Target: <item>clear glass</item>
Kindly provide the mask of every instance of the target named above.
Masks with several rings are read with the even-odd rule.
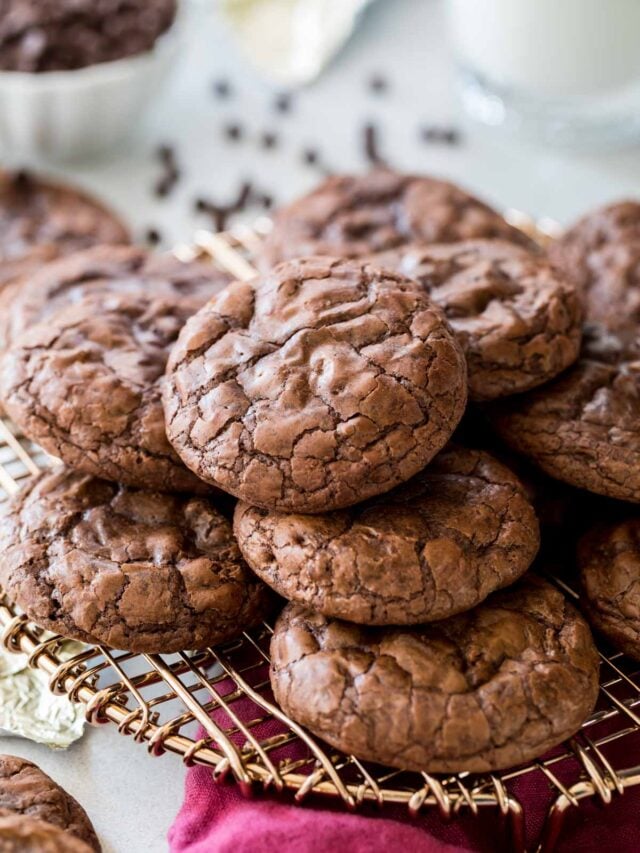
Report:
[[[468,113],[488,125],[503,126],[553,143],[587,147],[623,144],[640,139],[640,0],[448,0],[451,29],[458,66],[462,100]]]

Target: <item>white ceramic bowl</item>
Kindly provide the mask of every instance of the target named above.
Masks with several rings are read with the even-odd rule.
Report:
[[[32,159],[68,160],[89,158],[104,153],[119,143],[135,125],[173,63],[178,51],[182,26],[182,3],[174,23],[156,42],[152,50],[135,56],[74,70],[37,73],[0,71],[0,153],[19,155],[22,163]]]

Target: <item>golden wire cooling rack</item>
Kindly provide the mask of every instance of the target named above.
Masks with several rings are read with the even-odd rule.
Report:
[[[601,649],[600,699],[596,709],[574,738],[531,764],[503,772],[484,775],[464,773],[446,776],[400,771],[363,762],[329,748],[291,720],[273,703],[268,681],[268,651],[271,627],[266,624],[225,645],[198,652],[167,655],[126,653],[101,647],[89,647],[69,658],[64,638],[45,634],[10,603],[0,592],[0,641],[10,651],[27,654],[30,665],[48,674],[50,690],[83,704],[89,723],[114,725],[118,732],[145,746],[153,756],[175,752],[185,763],[209,766],[215,779],[231,778],[247,793],[255,789],[292,794],[298,804],[313,795],[325,795],[350,810],[367,805],[403,804],[412,813],[435,808],[445,820],[490,809],[505,819],[509,849],[525,850],[525,812],[521,800],[523,787],[537,781],[546,785],[551,801],[539,850],[553,850],[567,811],[592,798],[606,805],[640,782],[640,667],[622,655]],[[203,255],[241,279],[254,273],[250,260],[269,225],[266,220],[255,226],[221,234],[197,233],[194,245],[178,247],[174,253],[185,259]],[[0,499],[7,499],[21,483],[53,461],[19,433],[8,419],[0,419]],[[570,598],[576,593],[560,579],[553,579]],[[521,226],[529,224],[520,215],[509,217]]]

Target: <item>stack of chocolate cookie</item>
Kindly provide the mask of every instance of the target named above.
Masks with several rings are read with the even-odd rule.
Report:
[[[632,322],[615,326],[605,270],[629,307],[633,298],[621,278],[621,257],[637,239],[633,216],[608,214],[581,224],[554,247],[552,257],[486,205],[444,181],[377,171],[367,176],[334,178],[278,214],[254,280],[229,282],[209,268],[153,256],[132,247],[99,247],[51,263],[9,288],[0,333],[5,350],[0,363],[0,396],[22,431],[67,465],[31,482],[5,509],[0,526],[0,583],[33,620],[68,636],[132,650],[167,652],[220,642],[263,618],[273,602],[269,587],[288,600],[273,633],[271,681],[276,699],[288,714],[332,745],[366,759],[425,772],[488,771],[528,761],[575,732],[594,707],[598,689],[598,656],[586,621],[555,587],[529,571],[539,551],[540,528],[527,488],[504,461],[502,438],[483,444],[473,425],[457,430],[465,413],[482,413],[507,443],[568,484],[626,500],[637,500],[633,414],[639,403]],[[627,650],[633,632],[635,529],[630,523],[581,546],[590,618],[604,631],[612,620],[610,605],[629,617],[614,639]],[[607,598],[606,563],[615,550],[617,595]],[[230,528],[225,494],[238,498]]]

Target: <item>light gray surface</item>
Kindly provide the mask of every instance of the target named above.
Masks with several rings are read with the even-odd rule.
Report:
[[[442,3],[437,0],[378,0],[348,48],[316,85],[297,96],[290,115],[280,117],[272,109],[274,91],[244,65],[213,11],[196,21],[183,63],[137,140],[110,162],[57,169],[102,194],[131,221],[140,234],[150,224],[158,226],[170,241],[188,240],[195,228],[206,226],[206,218],[191,213],[192,202],[199,193],[223,201],[234,194],[241,179],[250,177],[281,201],[312,185],[318,174],[301,162],[301,150],[308,146],[318,147],[329,166],[344,170],[362,166],[360,132],[363,121],[373,119],[383,126],[382,145],[392,162],[400,167],[443,174],[460,180],[495,203],[567,221],[591,206],[622,195],[640,195],[640,160],[637,150],[598,156],[575,155],[541,150],[470,128],[460,148],[428,147],[419,141],[417,130],[421,122],[448,122],[455,118],[450,63],[443,31]],[[108,852],[166,851],[165,833],[181,802],[184,773],[180,760],[170,755],[152,759],[140,745],[106,727],[92,732],[65,754],[13,740],[0,739],[1,750],[22,754],[34,760],[72,792],[88,810]],[[176,143],[185,178],[169,200],[158,202],[150,192],[160,170],[150,154],[161,140]],[[245,126],[246,139],[234,146],[224,140],[221,130],[225,123],[238,120]],[[212,80],[222,76],[230,78],[236,93],[227,101],[216,100],[211,93]],[[390,80],[389,94],[376,98],[367,93],[366,81],[378,71]],[[273,128],[280,135],[280,146],[271,152],[259,147],[259,133]]]

